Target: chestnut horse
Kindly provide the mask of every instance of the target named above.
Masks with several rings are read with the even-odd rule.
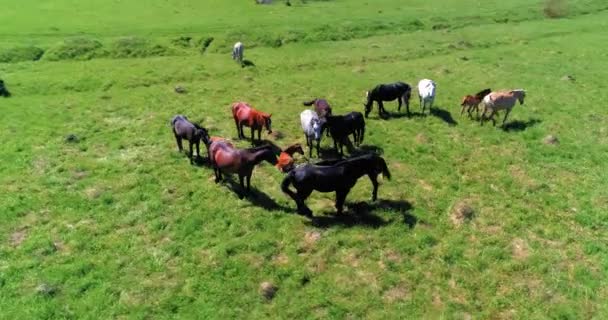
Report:
[[[301,144],[297,143],[288,147],[282,151],[279,157],[278,162],[276,166],[280,171],[284,173],[288,172],[292,170],[294,166],[294,161],[293,156],[296,152],[304,155],[304,151]]]
[[[472,111],[475,110],[478,117],[479,115],[479,109],[478,107],[484,97],[491,92],[490,88],[481,91],[474,95],[467,95],[463,97],[461,104],[462,109],[461,110],[461,117],[466,109],[470,119],[472,118]]]
[[[238,173],[240,185],[244,192],[250,192],[250,180],[255,166],[263,161],[267,161],[273,165],[277,165],[277,158],[273,151],[271,146],[267,145],[246,149],[238,149],[228,142],[218,139],[210,143],[209,148],[209,156],[212,167],[213,165],[215,176],[215,182],[218,183],[222,178],[222,173]],[[245,194],[239,194],[239,198],[243,198]],[[246,189],[245,187],[246,180]]]
[[[263,127],[265,127],[269,134],[272,133],[271,126],[271,114],[264,113],[255,109],[245,102],[237,102],[232,105],[232,112],[237,130],[237,134],[239,138],[245,138],[243,131],[243,126],[251,127],[251,138],[252,146],[254,143],[254,131],[257,130],[258,134],[258,140],[261,141],[261,132]]]

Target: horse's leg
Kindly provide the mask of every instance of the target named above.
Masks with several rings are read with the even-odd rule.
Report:
[[[249,193],[251,190],[251,178],[253,171],[252,171],[245,176],[246,180],[246,184],[247,190]]]
[[[197,155],[197,159],[201,159],[200,150],[200,140],[196,142],[196,149]]]
[[[485,115],[487,111],[487,109],[485,106],[484,108],[479,119],[480,123],[480,125],[482,125],[483,126]]]
[[[378,187],[379,185],[377,179],[377,175],[368,175],[373,186],[372,197],[372,201],[376,201],[377,199]]]
[[[239,181],[241,188],[241,193],[239,194],[239,198],[242,199],[243,199],[246,192],[245,186],[244,182],[245,176],[241,174],[239,174]]]
[[[506,109],[506,112],[501,126],[504,127],[506,120],[508,116],[511,111],[511,109]]]
[[[384,112],[386,112],[384,108],[383,103],[381,100],[378,100],[379,115],[382,115],[386,113]]]
[[[397,98],[398,102],[398,112],[400,112],[402,105],[402,98],[400,97]]]
[[[254,144],[255,138],[254,140],[255,135],[255,131],[252,125],[251,130],[251,144],[254,145]]]
[[[237,117],[235,116],[234,115],[234,119],[237,132],[237,136],[240,140],[241,136],[241,131],[239,121]]]
[[[258,132],[258,141],[262,142],[261,141],[261,135],[262,129],[259,129]]]
[[[345,200],[347,195],[350,190],[337,190],[336,193],[336,203],[335,205],[337,210],[337,214],[342,214],[343,212],[343,208]]]
[[[316,145],[317,157],[320,158],[320,140],[322,139],[317,139],[316,141]],[[312,142],[311,144],[311,158],[312,156]]]
[[[189,141],[189,153],[190,163],[193,164],[193,142]]]
[[[298,212],[301,214],[306,216],[310,218],[313,218],[312,210],[305,204],[305,200],[309,197],[313,190],[311,189],[307,189],[303,190],[301,189],[297,189],[297,194],[296,194],[294,199],[297,205]]]
[[[494,117],[497,111],[496,110],[492,110],[491,115],[490,113],[489,119],[491,119],[493,123],[493,126],[495,126],[496,122]]]
[[[178,147],[178,151],[181,152],[183,151],[182,138],[176,134],[175,133],[176,142]]]

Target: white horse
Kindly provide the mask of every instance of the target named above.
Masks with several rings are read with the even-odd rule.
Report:
[[[420,104],[423,115],[425,110],[427,103],[429,104],[429,112],[431,111],[435,96],[436,86],[435,82],[429,79],[421,79],[418,84],[418,91]]]
[[[238,42],[234,44],[232,52],[232,59],[238,61],[236,62],[242,63],[243,60],[244,46],[241,42]]]
[[[306,142],[309,149],[309,157],[312,157],[313,140],[316,140],[317,144],[316,143],[317,155],[319,156],[320,143],[322,131],[322,126],[321,121],[318,116],[316,112],[312,110],[304,110],[300,115],[301,125],[306,138]]]
[[[509,91],[504,91],[492,92],[484,97],[482,103],[484,108],[479,122],[483,125],[484,120],[486,112],[490,110],[490,116],[486,119],[491,119],[493,122],[494,127],[496,123],[494,118],[495,112],[502,110],[506,110],[506,112],[502,123],[502,127],[505,124],[507,117],[511,111],[517,101],[518,101],[523,105],[525,96],[526,96],[525,90],[521,89],[517,89]]]

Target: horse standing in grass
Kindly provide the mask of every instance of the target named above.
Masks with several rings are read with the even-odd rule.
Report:
[[[290,171],[293,169],[295,161],[294,162],[293,156],[295,153],[299,153],[304,156],[304,151],[302,147],[298,142],[286,148],[281,152],[276,166],[280,171],[285,173]]]
[[[314,109],[318,116],[318,117],[322,119],[329,115],[332,115],[332,111],[331,107],[327,101],[328,100],[316,98],[310,101],[303,102],[303,105],[308,106],[310,106],[314,104]]]
[[[11,93],[6,89],[4,81],[1,78],[0,81],[0,96],[6,97],[7,98],[11,96]]]
[[[322,131],[323,127],[320,119],[316,112],[312,110],[305,110],[300,114],[301,126],[303,131],[305,135],[307,145],[309,149],[309,157],[313,157],[312,156],[313,141],[316,141],[317,156],[319,156],[320,142],[322,135]]]
[[[348,194],[359,178],[364,175],[368,175],[373,184],[372,201],[376,201],[378,188],[377,176],[381,173],[389,180],[391,176],[389,170],[384,159],[376,154],[368,154],[337,162],[336,164],[328,166],[320,166],[308,164],[299,166],[289,172],[282,182],[281,187],[282,191],[289,196],[296,202],[298,213],[313,219],[312,211],[306,206],[305,201],[314,190],[325,193],[332,192],[336,192],[336,202],[335,204],[338,215],[342,213],[345,200]],[[289,189],[292,184],[296,188],[296,193]]]
[[[238,174],[241,188],[245,192],[250,192],[250,180],[255,166],[263,161],[267,161],[273,165],[277,165],[277,158],[273,151],[271,146],[268,145],[246,149],[238,149],[225,141],[220,140],[212,142],[209,146],[209,154],[211,165],[213,166],[216,179],[215,180],[216,184],[222,180],[222,173],[234,173]],[[239,198],[243,198],[245,194],[239,194]]]
[[[365,133],[365,121],[362,113],[358,112],[351,112],[345,115],[329,116],[326,117],[325,126],[328,128],[334,142],[334,149],[341,155],[343,155],[343,146],[348,139],[348,136],[352,134],[355,137],[353,142],[355,146],[359,146],[363,141]]]
[[[373,107],[373,103],[377,101],[379,114],[381,116],[387,113],[384,108],[383,101],[392,101],[396,99],[398,100],[398,111],[400,111],[403,102],[405,103],[408,115],[410,114],[409,107],[409,102],[411,95],[411,88],[408,84],[401,82],[396,82],[396,83],[376,85],[372,90],[366,92],[365,117],[367,118]]]
[[[258,134],[258,140],[261,141],[261,130],[265,127],[268,133],[272,133],[271,124],[271,114],[264,113],[255,109],[245,102],[237,102],[232,105],[232,112],[237,130],[237,134],[239,138],[245,138],[243,131],[243,126],[251,127],[251,138],[252,146],[254,143],[254,131],[257,130]]]
[[[503,127],[509,114],[517,101],[519,101],[521,105],[523,105],[526,94],[523,89],[515,89],[517,90],[492,92],[484,97],[482,102],[484,108],[480,118],[481,125],[483,125],[485,119],[485,115],[489,110],[490,114],[487,119],[491,119],[495,127],[496,122],[494,116],[498,111],[502,110],[506,110],[506,112],[502,124]]]
[[[240,64],[242,65],[243,63],[244,45],[240,42],[238,42],[234,44],[232,52],[232,59],[236,61]]]
[[[418,84],[418,92],[420,105],[423,113],[424,114],[427,102],[429,106],[429,112],[431,112],[433,103],[435,98],[436,86],[435,82],[429,79],[421,79]]]
[[[478,118],[479,114],[479,110],[478,106],[486,95],[488,95],[491,91],[490,87],[481,91],[474,95],[467,95],[463,97],[461,104],[462,109],[461,110],[461,117],[466,109],[470,119],[472,118],[472,111],[475,110]]]
[[[182,139],[188,140],[189,144],[189,157],[191,165],[193,162],[193,145],[196,146],[197,157],[200,157],[200,141],[202,140],[205,145],[208,145],[209,139],[208,131],[204,128],[197,124],[189,121],[186,116],[181,115],[177,115],[172,118],[171,122],[172,130],[174,134],[179,151],[183,152]]]

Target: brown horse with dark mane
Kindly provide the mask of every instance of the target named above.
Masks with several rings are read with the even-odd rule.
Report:
[[[280,171],[285,173],[290,171],[293,169],[295,161],[294,162],[293,156],[295,153],[299,153],[304,156],[304,151],[301,144],[297,143],[288,147],[282,151],[279,157],[278,162],[276,166]]]
[[[267,145],[245,149],[237,149],[229,142],[218,139],[215,141],[211,142],[208,148],[210,161],[214,169],[216,183],[221,181],[222,177],[222,173],[234,173],[238,174],[241,187],[244,192],[250,192],[250,180],[255,166],[263,161],[267,161],[273,165],[277,165],[277,158],[273,151],[271,146]],[[239,198],[243,198],[245,194],[239,194]],[[245,179],[246,181],[246,189],[245,186]]]
[[[261,130],[265,127],[269,134],[272,133],[271,126],[271,114],[268,114],[255,109],[245,102],[237,102],[232,105],[232,112],[237,130],[237,134],[239,138],[245,138],[243,131],[243,126],[251,127],[251,141],[254,145],[254,131],[258,131],[258,140],[261,141]]]

